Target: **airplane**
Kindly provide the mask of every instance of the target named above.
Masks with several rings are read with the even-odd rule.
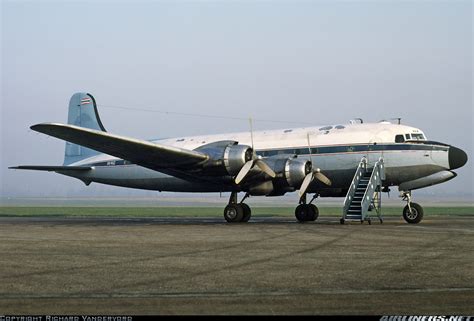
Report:
[[[230,192],[229,201],[224,210],[224,218],[228,223],[248,222],[251,216],[251,209],[244,201],[250,196],[279,196],[298,190],[299,200],[294,214],[299,222],[315,221],[320,212],[313,202],[317,197],[345,197],[341,224],[350,221],[371,222],[370,212],[376,212],[382,223],[380,196],[382,192],[389,192],[391,186],[398,186],[402,198],[407,203],[403,210],[403,217],[407,223],[416,224],[422,220],[424,212],[419,204],[412,202],[411,191],[445,182],[457,176],[453,170],[464,166],[469,158],[462,149],[444,143],[428,140],[421,129],[400,124],[402,122],[381,121],[377,123],[365,123],[360,118],[352,120],[347,124],[277,130],[254,131],[224,134],[170,138],[147,141],[118,135],[107,132],[99,116],[96,100],[91,94],[83,92],[74,94],[70,99],[67,124],[55,123],[43,123],[31,126],[32,130],[66,141],[64,163],[60,166],[26,165],[9,167],[13,169],[48,171],[76,178],[88,185],[93,182],[139,189],[178,192]],[[244,192],[245,196],[238,202],[238,192]],[[312,200],[307,200],[308,194],[313,194]]]

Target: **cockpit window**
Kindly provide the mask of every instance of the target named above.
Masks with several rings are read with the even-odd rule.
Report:
[[[395,142],[398,143],[403,143],[405,140],[403,135],[396,135],[395,138]]]
[[[410,140],[411,138],[410,134],[405,134],[405,138],[406,140]]]
[[[425,138],[423,134],[413,134],[411,135],[413,140],[425,140]]]

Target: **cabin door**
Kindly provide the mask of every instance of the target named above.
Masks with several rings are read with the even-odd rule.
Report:
[[[383,136],[384,138],[384,132],[383,131],[378,133],[371,138],[368,143],[368,147],[366,152],[366,156],[368,163],[368,167],[373,167],[378,160],[382,157],[384,157],[384,141]]]

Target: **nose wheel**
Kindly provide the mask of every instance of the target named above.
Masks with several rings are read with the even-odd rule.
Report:
[[[410,224],[416,224],[420,222],[423,218],[424,212],[422,206],[416,203],[411,202],[411,192],[403,192],[402,196],[403,200],[407,202],[407,205],[404,207],[403,212],[403,217],[406,222]]]

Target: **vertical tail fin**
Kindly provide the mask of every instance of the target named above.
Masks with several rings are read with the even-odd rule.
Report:
[[[68,124],[74,125],[95,130],[106,131],[100,119],[95,99],[91,94],[85,93],[75,93],[71,98],[69,103],[68,120]],[[90,157],[99,154],[97,151],[78,145],[66,142],[65,152],[64,165],[68,165]]]

